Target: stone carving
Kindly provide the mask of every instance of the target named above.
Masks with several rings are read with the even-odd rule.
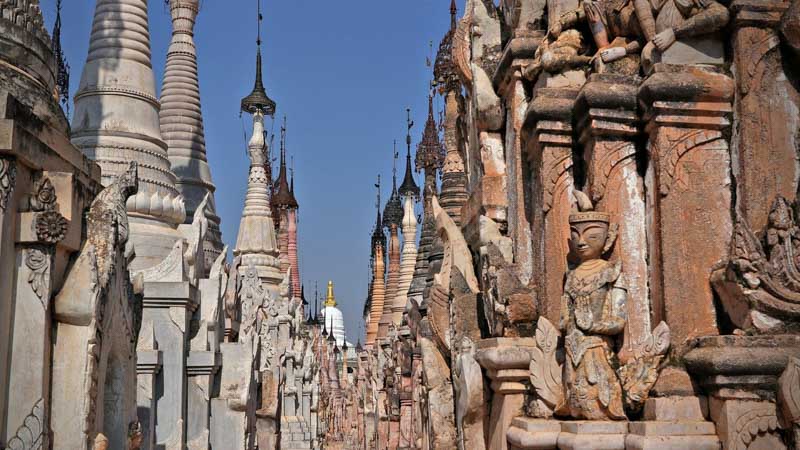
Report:
[[[35,220],[35,225],[37,237],[39,241],[50,244],[54,244],[63,240],[68,229],[68,221],[59,213],[55,211],[47,211],[37,214]]]
[[[493,87],[492,80],[501,56],[501,41],[500,22],[494,2],[485,0],[470,0],[466,6],[471,15],[471,40],[470,65],[472,90],[477,113],[476,124],[480,130],[498,130],[503,126],[504,118],[502,102]]]
[[[189,281],[194,281],[203,275],[205,268],[204,266],[205,260],[203,249],[203,243],[209,228],[209,223],[208,214],[214,214],[209,211],[211,193],[206,193],[201,202],[197,207],[194,213],[190,234],[188,238],[188,245],[183,256],[187,266],[187,273]]]
[[[795,326],[800,314],[800,266],[797,253],[800,248],[800,230],[797,226],[792,206],[783,197],[778,196],[773,203],[763,241],[755,234],[746,221],[741,219],[736,223],[731,248],[731,259],[726,268],[715,271],[711,277],[712,283],[719,294],[724,308],[735,325],[743,329],[753,328],[761,332],[770,332]]]
[[[795,446],[800,445],[800,358],[790,357],[786,368],[778,381],[778,394],[779,420],[781,425],[784,429],[791,430],[793,442]]]
[[[4,212],[7,207],[8,201],[15,185],[16,177],[16,164],[14,160],[6,157],[0,157],[0,212]]]
[[[509,337],[530,336],[534,333],[531,329],[538,315],[535,294],[531,289],[521,283],[512,264],[510,264],[496,243],[490,242],[485,247],[485,253],[482,257],[482,267],[481,274],[483,290],[484,315],[488,323],[489,331],[492,336],[499,337],[505,336]]]
[[[104,443],[94,440],[92,432],[101,421],[106,409],[97,403],[100,376],[108,364],[100,355],[109,351],[112,344],[111,339],[105,339],[114,314],[120,314],[113,322],[119,328],[115,331],[129,344],[129,348],[119,348],[115,357],[122,364],[132,364],[141,316],[141,303],[134,303],[133,294],[128,272],[124,270],[126,261],[123,250],[128,240],[129,232],[126,201],[138,191],[138,171],[136,162],[131,162],[128,169],[98,195],[92,203],[86,216],[87,239],[55,300],[55,312],[57,321],[89,328],[74,340],[59,345],[85,345],[86,359],[68,356],[69,360],[57,359],[54,363],[54,379],[58,379],[58,372],[69,370],[69,365],[83,364],[82,386],[70,385],[66,378],[56,385],[53,403],[60,408],[67,408],[67,396],[61,392],[67,389],[81,390],[79,411],[81,415],[83,435],[69,437],[69,439],[81,439],[85,442],[94,442],[95,448]],[[124,389],[136,389],[133,382]],[[75,410],[74,396],[69,407]],[[117,411],[120,417],[130,411]],[[124,393],[134,396],[136,391]],[[136,373],[127,370],[125,374]],[[113,301],[117,305],[109,306]],[[112,312],[107,315],[107,308]]]
[[[761,434],[776,434],[779,430],[780,426],[775,412],[774,405],[764,404],[758,404],[750,408],[736,419],[733,429],[734,434],[728,442],[728,448],[735,450],[747,450],[754,441],[758,440]],[[769,448],[756,445],[756,448]]]
[[[623,332],[625,325],[625,304],[627,295],[621,264],[609,262],[602,256],[612,248],[616,235],[610,227],[610,218],[608,214],[592,211],[591,203],[584,194],[576,192],[579,211],[570,215],[570,248],[579,265],[568,273],[564,287],[560,328],[565,334],[566,360],[564,374],[565,399],[564,412],[575,419],[602,420],[621,420],[626,418],[623,408],[621,386],[615,371],[610,362],[613,356],[612,339]]]
[[[505,24],[513,33],[513,37],[530,37],[540,30],[544,29],[544,15],[546,2],[541,0],[503,0],[500,2],[503,13],[503,17]]]
[[[634,412],[640,410],[658,378],[662,360],[670,345],[670,330],[666,323],[662,321],[642,342],[635,346],[632,359],[618,370],[618,375],[622,385],[626,410]]]
[[[31,411],[25,418],[22,425],[18,428],[13,437],[8,440],[7,445],[7,450],[36,450],[42,448],[45,429],[44,416],[44,399],[39,399],[34,405]]]
[[[42,306],[47,310],[49,299],[44,297],[49,288],[50,282],[50,255],[45,251],[39,248],[31,248],[26,250],[25,255],[25,264],[31,270],[28,276],[28,280],[34,292],[42,303]]]
[[[571,29],[560,33],[554,38],[550,36],[542,42],[536,51],[533,62],[525,68],[523,74],[528,80],[535,81],[542,71],[555,74],[585,66],[591,62],[591,57],[583,54],[586,50],[581,33],[577,30]]]
[[[540,418],[547,418],[552,416],[554,410],[564,403],[564,395],[562,375],[563,371],[563,366],[559,361],[557,354],[558,346],[561,335],[554,325],[543,316],[538,319],[535,338],[537,346],[532,351],[532,359],[530,365],[530,380],[536,394],[536,400],[529,405],[529,416]]]
[[[139,421],[134,421],[129,424],[128,431],[128,450],[140,450],[143,440],[144,435],[142,425]]]

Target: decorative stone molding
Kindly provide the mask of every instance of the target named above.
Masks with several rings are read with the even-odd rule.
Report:
[[[44,249],[34,247],[25,250],[25,264],[31,271],[28,276],[28,280],[34,292],[42,303],[42,306],[47,310],[49,299],[44,297],[49,288],[50,282],[50,261],[51,257]]]
[[[13,437],[8,440],[7,447],[8,450],[35,450],[43,448],[45,437],[44,404],[44,399],[40,398],[34,405],[28,415],[24,420],[23,423],[17,430]]]
[[[4,212],[7,207],[8,201],[13,191],[16,180],[16,162],[11,158],[0,156],[0,212]]]

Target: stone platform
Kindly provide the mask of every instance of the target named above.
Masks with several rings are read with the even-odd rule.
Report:
[[[509,450],[661,450],[674,449],[715,450],[720,448],[714,424],[710,422],[690,421],[645,421],[641,422],[587,421],[564,421],[518,417],[513,419],[506,435]]]

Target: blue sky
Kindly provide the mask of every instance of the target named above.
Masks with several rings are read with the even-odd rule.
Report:
[[[322,295],[328,279],[335,281],[337,299],[345,317],[349,340],[357,340],[368,280],[369,237],[375,218],[375,178],[379,172],[384,180],[391,180],[392,140],[397,139],[401,153],[399,171],[402,178],[406,107],[411,107],[414,121],[413,149],[420,138],[427,111],[427,96],[431,69],[424,66],[433,40],[433,53],[449,25],[449,0],[352,0],[336,2],[317,0],[261,0],[264,19],[263,30],[264,81],[268,93],[278,104],[277,118],[288,116],[287,147],[296,167],[296,195],[299,201],[300,265],[307,298],[313,305],[314,281],[318,281]],[[239,117],[239,100],[251,91],[254,77],[256,0],[203,0],[196,28],[201,95],[209,160],[217,189],[216,198],[225,243],[234,246],[246,189],[248,166],[242,127],[250,131],[249,116]],[[64,0],[62,42],[71,70],[71,94],[76,91],[87,52],[95,1],[89,0]],[[159,0],[150,0],[150,32],[156,83],[159,88],[171,32],[168,8]],[[55,13],[55,0],[40,0],[50,30]],[[388,197],[390,185],[384,182],[383,201]],[[435,106],[441,110],[442,100],[438,97]]]

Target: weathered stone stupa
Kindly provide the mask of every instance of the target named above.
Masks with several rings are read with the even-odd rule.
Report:
[[[214,192],[216,188],[212,181],[211,172],[206,156],[206,145],[200,97],[198,75],[197,51],[194,41],[194,28],[200,7],[200,0],[171,0],[169,4],[172,20],[172,39],[168,51],[161,95],[160,125],[163,138],[168,147],[168,156],[172,170],[177,177],[176,187],[186,202],[187,223],[190,223],[195,211],[207,194],[210,194],[205,211],[210,224],[203,246],[206,262],[206,267],[210,267],[223,248],[220,229],[220,219],[216,213]]]
[[[260,40],[256,60],[256,77],[253,91],[241,101],[241,110],[253,115],[253,131],[248,146],[250,164],[247,193],[236,244],[234,251],[234,256],[241,256],[242,267],[255,266],[258,271],[259,278],[268,286],[276,291],[284,276],[280,269],[279,254],[271,208],[271,191],[266,168],[268,160],[268,145],[265,140],[264,125],[264,115],[273,116],[276,104],[265,93],[262,78]]]
[[[183,197],[176,188],[176,176],[172,173],[167,155],[167,144],[163,141],[159,124],[159,102],[155,95],[155,82],[151,61],[148,20],[148,5],[146,0],[97,0],[88,54],[75,100],[75,110],[72,129],[72,141],[84,154],[98,162],[102,169],[103,184],[106,185],[126,170],[130,161],[139,162],[138,193],[127,201],[132,239],[137,255],[131,268],[136,270],[156,265],[168,255],[179,236],[176,225],[183,223],[186,215]]]

